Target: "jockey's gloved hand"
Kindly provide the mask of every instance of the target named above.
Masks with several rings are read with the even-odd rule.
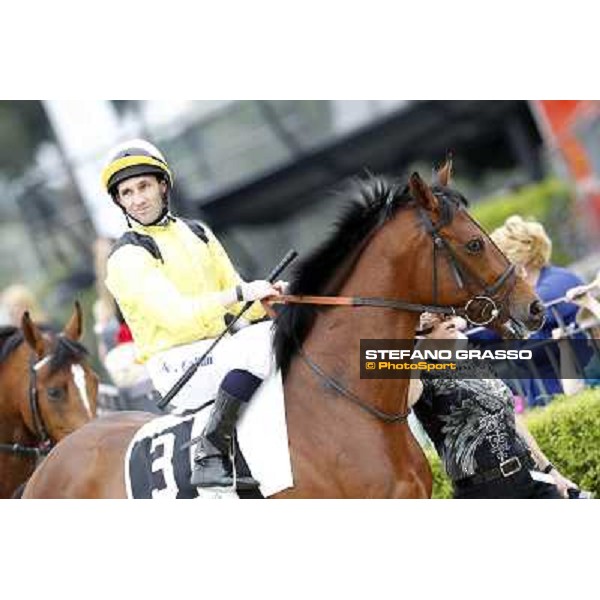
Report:
[[[215,299],[224,306],[229,306],[238,302],[244,302],[260,300],[272,296],[276,296],[281,294],[279,287],[275,286],[266,280],[257,280],[250,282],[241,282],[237,286],[215,294],[210,297]]]
[[[240,285],[243,301],[253,301],[260,300],[272,296],[276,296],[280,294],[279,290],[274,287],[271,283],[265,280],[257,280],[250,282],[242,282]]]
[[[289,287],[289,283],[283,280],[279,280],[273,284],[273,287],[277,290],[282,294],[287,294],[288,292]]]

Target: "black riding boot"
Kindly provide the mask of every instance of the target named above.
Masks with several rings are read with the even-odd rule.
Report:
[[[197,444],[194,457],[191,484],[200,488],[221,487],[230,487],[234,486],[233,467],[230,457],[235,426],[241,409],[246,403],[222,389],[219,389],[215,403],[203,432]],[[255,479],[249,476],[237,476],[235,480],[236,488],[245,490],[258,488],[259,484]]]

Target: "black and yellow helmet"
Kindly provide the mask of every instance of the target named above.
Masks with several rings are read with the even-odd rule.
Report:
[[[127,179],[132,177],[150,174],[161,176],[165,179],[170,190],[173,184],[173,177],[167,162],[161,152],[153,145],[143,139],[133,139],[118,145],[111,151],[107,164],[102,173],[102,182],[107,192],[114,198],[116,191],[116,186]]]

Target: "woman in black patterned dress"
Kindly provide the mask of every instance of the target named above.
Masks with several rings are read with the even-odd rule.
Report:
[[[420,379],[411,380],[409,400],[417,417],[433,443],[452,482],[455,498],[540,498],[559,499],[568,497],[568,489],[578,487],[558,472],[541,450],[521,419],[515,414],[511,390],[503,381],[478,370],[484,367],[471,362],[467,366],[459,364],[455,376],[449,377],[449,371],[436,371],[423,373]],[[461,331],[461,319],[425,313],[421,318],[418,334],[425,339],[442,340],[457,340],[457,344],[466,343],[466,337]],[[460,372],[469,367],[470,373]]]

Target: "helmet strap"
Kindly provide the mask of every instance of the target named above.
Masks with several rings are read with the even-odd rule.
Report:
[[[153,221],[149,223],[142,223],[129,214],[123,209],[127,223],[128,227],[131,228],[132,226],[131,221],[133,221],[144,227],[153,226],[158,225],[163,223],[168,215],[168,207],[164,205],[163,209],[157,218]]]

